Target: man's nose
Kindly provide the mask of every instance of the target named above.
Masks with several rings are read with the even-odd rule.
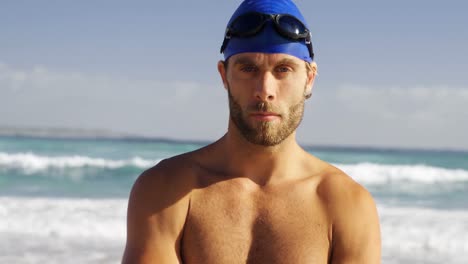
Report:
[[[259,76],[258,82],[256,86],[255,95],[256,99],[260,101],[273,101],[276,97],[276,91],[277,87],[276,80],[275,76],[271,73],[270,72],[266,72]]]

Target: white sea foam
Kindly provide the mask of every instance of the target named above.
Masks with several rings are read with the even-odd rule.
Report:
[[[78,199],[23,198],[11,197],[0,197],[0,263],[28,264],[33,263],[49,263],[53,264],[66,263],[73,263],[108,264],[119,263],[124,249],[126,232],[126,206],[127,200],[109,199],[102,200]]]
[[[159,161],[144,159],[140,157],[134,157],[130,159],[122,160],[115,160],[99,158],[93,158],[85,156],[73,155],[75,156],[57,156],[57,157],[37,155],[33,153],[16,153],[12,154],[0,152],[0,168],[15,169],[21,169],[25,174],[29,174],[50,169],[58,169],[75,168],[92,167],[99,168],[116,169],[128,166],[133,166],[139,168],[148,168]]]
[[[380,206],[379,208],[382,236],[383,256],[386,261],[393,263],[464,263],[468,258],[468,211],[457,211],[439,210],[416,208],[408,208],[386,207]]]
[[[127,199],[73,199],[65,198],[61,199],[41,198],[30,198],[0,197],[0,233],[8,233],[30,235],[42,237],[69,238],[101,238],[122,240],[125,236],[125,224]]]
[[[371,163],[362,163],[358,164],[334,164],[359,182],[365,184],[387,184],[397,182],[410,182],[431,184],[434,183],[451,182],[468,181],[468,171],[461,169],[448,169],[424,165],[386,165]],[[18,169],[22,170],[24,174],[28,174],[53,169],[83,168],[88,167],[110,169],[117,169],[128,166],[145,169],[150,167],[161,160],[153,160],[137,157],[121,160],[116,160],[83,156],[44,156],[31,153],[6,153],[0,152],[0,169],[4,168],[9,169]]]
[[[22,262],[18,254],[26,248],[29,254],[36,260],[50,257],[65,260],[76,252],[81,252],[77,257],[87,263],[118,263],[125,241],[126,205],[127,199],[68,199],[0,197],[0,256],[0,262],[10,260],[10,263],[31,263],[26,261]],[[455,211],[417,208],[389,207],[378,205],[382,235],[383,263],[464,263],[468,257],[468,211],[459,210]],[[16,249],[1,250],[1,245],[10,245],[13,241]],[[92,256],[82,256],[83,252],[94,252]]]
[[[468,181],[468,171],[460,169],[448,169],[423,165],[385,165],[370,163],[361,163],[353,165],[343,164],[336,164],[336,166],[345,172],[357,181],[366,184],[389,184],[395,182],[412,182],[429,184],[447,182],[453,182]]]

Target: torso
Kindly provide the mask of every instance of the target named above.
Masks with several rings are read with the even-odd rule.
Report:
[[[181,251],[182,257],[185,264],[204,263],[208,264],[213,263],[221,264],[228,263],[286,263],[290,264],[301,263],[328,263],[331,247],[331,226],[324,203],[316,192],[319,181],[316,177],[305,178],[271,187],[260,187],[248,179],[240,177],[230,178],[208,174],[197,175],[198,186],[192,191],[189,210],[183,233]]]
[[[206,148],[165,160],[140,176],[134,186],[129,204],[130,230],[124,257],[124,263],[132,263],[136,260],[150,262],[196,264],[257,263],[286,263],[290,264],[315,263],[319,264],[342,263],[355,260],[360,263],[379,263],[380,253],[380,239],[377,213],[371,195],[342,171],[304,152],[293,157],[279,160],[287,167],[274,167],[269,163],[260,164],[247,158],[248,168],[238,169],[241,162],[232,162],[232,158],[213,147]]]

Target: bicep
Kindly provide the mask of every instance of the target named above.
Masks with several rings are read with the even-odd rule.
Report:
[[[156,216],[142,218],[129,210],[127,222],[127,240],[123,259],[123,263],[180,263],[180,250],[179,246],[180,242],[178,237],[160,228],[164,225],[163,220]]]
[[[354,199],[349,199],[353,202],[349,202],[338,219],[333,235],[332,264],[370,263],[380,263],[381,247],[380,229],[378,215],[374,201],[368,192],[362,189]]]
[[[188,206],[188,200],[172,186],[166,182],[156,179],[147,179],[142,175],[135,183],[130,196],[129,200],[127,216],[127,237],[125,250],[122,263],[181,263],[180,254],[180,239]]]

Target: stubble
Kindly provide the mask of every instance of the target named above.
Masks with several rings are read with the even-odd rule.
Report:
[[[301,122],[303,117],[304,111],[305,97],[301,97],[301,100],[297,103],[289,107],[287,112],[281,112],[269,102],[258,102],[250,106],[244,111],[240,105],[232,95],[228,86],[229,105],[230,111],[230,117],[244,138],[251,143],[264,146],[274,146],[279,144],[291,135],[297,128]],[[279,122],[269,121],[258,121],[255,125],[250,125],[247,119],[248,117],[245,112],[273,112],[281,115]]]

